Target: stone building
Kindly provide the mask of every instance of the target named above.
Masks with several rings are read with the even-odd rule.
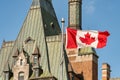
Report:
[[[27,15],[22,26],[20,31],[15,41],[3,41],[3,43],[0,50],[0,80],[98,80],[98,57],[95,50],[93,48],[89,47],[83,48],[78,50],[76,49],[66,49],[64,44],[61,41],[61,30],[55,13],[54,9],[52,5],[52,1],[50,0],[33,0]],[[69,6],[68,13],[68,27],[76,29],[82,29],[81,24],[82,23],[81,18],[81,8],[82,0],[69,0],[68,2]],[[102,69],[102,80],[120,80],[118,79],[110,79],[110,66],[107,64],[103,64]],[[63,46],[63,51],[62,48],[62,44]],[[65,35],[64,38],[65,40]]]

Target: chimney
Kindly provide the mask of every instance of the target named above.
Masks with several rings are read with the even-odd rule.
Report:
[[[102,66],[102,80],[110,80],[110,74],[111,70],[110,69],[110,65],[106,63],[103,63]]]
[[[81,15],[82,17],[81,13],[82,15],[82,6],[81,8],[82,4],[82,0],[69,0],[68,5],[68,27],[75,29],[83,29],[81,28],[82,24],[82,20]]]

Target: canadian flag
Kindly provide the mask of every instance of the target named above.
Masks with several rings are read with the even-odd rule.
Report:
[[[107,41],[107,37],[110,35],[108,31],[100,32],[101,31],[89,30],[77,30],[69,28],[67,28],[66,33],[66,48],[78,48],[87,47],[102,48],[105,46],[106,46]]]

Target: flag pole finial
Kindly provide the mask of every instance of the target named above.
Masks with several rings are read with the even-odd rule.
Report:
[[[63,19],[62,17],[61,23],[65,23],[64,17]]]

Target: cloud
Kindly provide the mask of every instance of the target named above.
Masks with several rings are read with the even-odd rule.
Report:
[[[96,8],[95,6],[96,2],[95,4],[96,0],[84,0],[87,1],[82,4],[84,4],[83,8],[84,7],[86,13],[89,14],[93,14],[94,13]]]

